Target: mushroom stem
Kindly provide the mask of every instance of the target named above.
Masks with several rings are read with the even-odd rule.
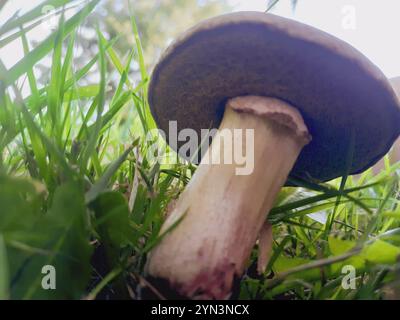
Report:
[[[162,240],[150,253],[146,268],[150,276],[167,280],[170,286],[181,295],[191,298],[212,299],[221,299],[229,297],[234,278],[241,276],[256,240],[279,191],[284,184],[301,150],[311,139],[300,113],[290,105],[278,99],[255,96],[244,96],[229,100],[219,129],[194,175],[166,220],[162,228],[161,234],[183,218]],[[251,172],[239,172],[240,166],[236,163],[214,163],[215,156],[235,153],[238,147],[241,152],[246,151],[246,158],[254,164]],[[232,132],[233,149],[226,144],[226,132]],[[245,134],[245,139],[239,138],[233,133],[239,129]],[[249,138],[253,132],[253,139]]]

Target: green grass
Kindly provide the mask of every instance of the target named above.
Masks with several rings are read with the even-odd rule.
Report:
[[[57,30],[32,50],[25,34],[42,19],[40,6],[20,17],[15,17],[0,27],[0,47],[6,47],[11,39],[21,39],[26,52],[24,58],[8,71],[0,62],[0,299],[63,298],[79,299],[112,298],[141,298],[142,289],[148,286],[143,271],[147,252],[159,241],[159,232],[169,202],[180,194],[195,170],[194,166],[183,163],[162,167],[145,157],[150,144],[144,137],[155,125],[146,99],[149,76],[146,69],[137,28],[132,14],[132,32],[136,45],[131,52],[122,55],[113,49],[119,39],[109,39],[97,29],[98,52],[84,67],[77,69],[74,64],[75,40],[79,27],[99,1],[85,1],[73,17],[61,20]],[[377,176],[368,170],[357,179],[350,176],[322,184],[293,181],[299,187],[283,189],[269,219],[274,226],[274,250],[265,274],[256,275],[257,248],[255,248],[240,286],[239,297],[245,299],[372,299],[400,297],[400,245],[399,164],[390,166],[388,160],[386,169]],[[34,67],[44,56],[52,55],[51,80],[42,88],[35,76]],[[57,290],[46,291],[41,288],[42,266],[55,265],[57,272]],[[346,274],[341,271],[346,264],[356,268],[356,289],[345,290],[341,284]],[[110,70],[119,72],[119,82],[115,90],[109,90]],[[129,80],[128,73],[134,61],[139,67],[139,81]],[[82,84],[82,80],[95,69],[99,76],[98,83]],[[322,224],[311,218],[308,214],[326,212],[328,223]],[[22,82],[28,84],[31,92],[26,98],[21,95]],[[50,1],[60,11],[68,1]]]

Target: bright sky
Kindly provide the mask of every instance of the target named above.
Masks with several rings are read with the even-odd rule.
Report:
[[[294,19],[319,28],[351,44],[362,52],[377,65],[381,68],[388,77],[400,76],[400,40],[398,36],[400,28],[400,0],[299,0],[296,12],[291,11],[290,0],[280,0],[272,11],[276,14]],[[13,0],[8,2],[0,13],[0,25],[18,9],[26,11],[38,4],[41,0]],[[7,67],[14,65],[22,56],[22,49],[18,40],[6,47],[0,50],[0,58]],[[268,0],[229,0],[235,7],[235,11],[244,10],[250,10],[265,11]],[[30,39],[40,40],[48,34],[47,26],[39,28],[30,34]]]
[[[351,44],[363,53],[380,68],[389,77],[400,76],[400,0],[298,0],[298,4],[295,12],[291,10],[290,0],[281,0],[271,12],[278,15],[294,19],[318,28],[327,32]],[[229,0],[233,3],[237,5],[237,11],[242,10],[248,10],[265,11],[267,0]]]
[[[9,0],[0,12],[0,26],[4,23],[18,11],[22,14],[25,13],[34,8],[44,0]],[[21,40],[17,39],[0,49],[0,58],[7,68],[11,67],[23,57],[23,50]],[[45,22],[27,33],[27,38],[31,41],[42,41],[51,33],[52,29],[57,27],[57,18],[54,17],[49,19]],[[65,16],[67,20],[73,12],[69,12]],[[50,8],[45,8],[44,13],[46,14],[49,12]]]

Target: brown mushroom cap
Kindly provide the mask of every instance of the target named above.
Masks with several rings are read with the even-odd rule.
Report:
[[[204,21],[189,30],[167,49],[153,72],[149,90],[149,102],[152,113],[159,127],[168,134],[168,121],[177,120],[178,129],[191,128],[200,133],[200,129],[219,127],[226,99],[246,95],[259,95],[279,98],[291,104],[300,111],[313,138],[311,143],[303,149],[292,171],[291,176],[324,181],[349,173],[353,174],[361,172],[371,166],[387,153],[400,132],[400,110],[399,103],[388,81],[381,71],[359,52],[348,44],[320,30],[285,18],[258,12],[241,12],[220,16]]]

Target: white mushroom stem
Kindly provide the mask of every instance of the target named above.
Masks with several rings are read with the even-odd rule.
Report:
[[[165,232],[181,218],[180,222],[173,228],[151,252],[146,268],[148,273],[153,277],[167,280],[170,286],[182,295],[190,298],[221,299],[229,297],[234,278],[241,276],[256,240],[279,191],[284,184],[301,150],[311,139],[300,113],[290,105],[277,99],[255,96],[236,97],[228,101],[223,119],[211,145],[192,178],[163,225],[161,233]],[[254,163],[253,169],[245,175],[238,175],[240,165],[223,163],[224,155],[235,153],[222,137],[227,130],[232,131],[242,129],[244,134],[253,132],[255,140],[234,138],[233,149],[238,148],[243,152],[247,151],[246,158]],[[222,163],[216,164],[209,160],[220,154]]]

